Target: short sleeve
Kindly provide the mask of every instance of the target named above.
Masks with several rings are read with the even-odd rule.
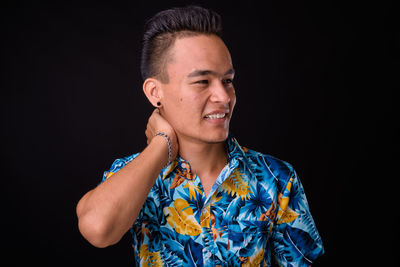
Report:
[[[130,156],[118,159],[115,160],[112,164],[109,170],[104,172],[103,175],[101,182],[102,183],[129,163],[136,158],[139,154],[140,153],[135,153],[137,154],[130,155]]]
[[[158,178],[150,191],[135,221],[130,229],[132,236],[132,245],[135,249],[135,253],[138,253],[143,240],[148,238],[148,236],[143,234],[142,228],[146,225],[147,230],[157,231],[159,227],[159,223],[161,219],[165,220],[162,210],[160,207],[159,190],[159,180]],[[109,170],[104,172],[101,183],[105,181],[120,170],[125,166],[135,159],[139,154],[139,153],[129,156],[124,158],[116,159],[112,164]],[[149,242],[149,247],[150,251],[154,251],[154,244]],[[137,254],[136,256],[137,260],[139,258]]]
[[[310,212],[308,203],[304,191],[303,187],[296,173],[290,166],[291,171],[288,181],[286,185],[279,194],[278,201],[278,210],[271,238],[272,247],[272,251],[277,261],[280,266],[310,266],[314,261],[318,257],[324,253],[322,241]]]

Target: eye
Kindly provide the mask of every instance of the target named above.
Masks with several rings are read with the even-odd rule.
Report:
[[[233,79],[231,79],[227,78],[229,79],[224,79],[223,82],[225,84],[232,84],[233,83]]]
[[[195,82],[197,84],[207,84],[210,82],[207,80],[200,80]]]

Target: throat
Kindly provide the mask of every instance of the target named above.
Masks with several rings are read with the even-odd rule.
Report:
[[[207,197],[211,191],[212,188],[219,176],[222,171],[226,165],[214,170],[214,172],[209,172],[209,173],[202,171],[204,172],[197,173],[197,175],[199,178],[205,194]]]
[[[205,175],[207,176],[199,176],[204,192],[204,193],[207,197],[211,191],[212,187],[217,179],[218,176],[209,176]]]

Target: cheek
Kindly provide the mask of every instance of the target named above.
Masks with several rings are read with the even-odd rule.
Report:
[[[204,98],[206,97],[201,94],[191,92],[188,88],[184,88],[188,90],[171,91],[171,94],[169,94],[167,99],[168,103],[168,117],[173,120],[175,124],[185,123],[189,123],[193,122],[202,114],[204,106]]]
[[[201,108],[198,102],[199,98],[195,96],[181,96],[177,98],[172,102],[171,101],[170,109],[171,113],[175,113],[170,115],[174,116],[175,121],[178,123],[180,122],[185,123],[190,123],[196,116],[197,118],[197,113],[201,112]]]
[[[232,111],[236,103],[236,96],[234,88],[231,93],[230,100],[231,98],[231,102],[230,106],[231,104],[231,107]]]
[[[202,108],[202,97],[199,95],[192,95],[188,96],[183,96],[181,99],[181,104],[185,109],[188,113],[201,112]]]

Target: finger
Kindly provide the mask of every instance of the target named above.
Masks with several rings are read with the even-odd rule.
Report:
[[[162,116],[161,112],[159,108],[156,108],[153,113],[155,115],[153,116],[158,116],[162,117]]]

